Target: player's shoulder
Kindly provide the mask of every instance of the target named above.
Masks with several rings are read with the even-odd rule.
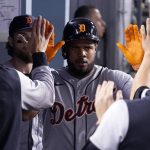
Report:
[[[61,74],[65,75],[67,73],[65,67],[61,67],[63,68],[55,69],[51,69],[51,72],[54,77],[60,76]]]
[[[96,74],[107,75],[111,75],[115,74],[113,75],[118,74],[122,74],[122,72],[117,70],[113,70],[106,67],[103,67],[98,65],[94,65],[95,72]]]
[[[94,70],[95,70],[94,74],[98,74],[103,71],[104,67],[98,65],[94,65]]]
[[[64,80],[66,76],[67,77],[68,76],[68,72],[66,71],[65,67],[63,67],[58,69],[54,70],[56,69],[51,70],[52,76],[53,74],[54,81],[56,85],[59,84],[57,85],[61,84],[64,84]]]
[[[120,70],[116,70],[110,69],[106,67],[103,67],[102,72],[103,74],[107,74],[109,77],[109,75],[112,76],[121,77],[122,76],[123,77],[132,78],[131,75],[128,74]]]
[[[14,69],[10,67],[6,66],[2,64],[0,64],[0,73],[2,74],[6,74],[8,76],[12,76],[14,74],[12,73],[17,74],[17,71]]]
[[[13,89],[14,88],[13,85],[19,85],[20,83],[18,71],[17,71],[14,69],[7,67],[3,65],[0,65],[0,82],[4,84],[1,84],[1,88],[5,86]]]

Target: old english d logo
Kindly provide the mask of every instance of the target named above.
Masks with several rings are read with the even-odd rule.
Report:
[[[85,24],[79,24],[79,32],[85,32],[86,31]]]
[[[32,18],[30,17],[26,17],[26,23],[28,24],[32,24]]]

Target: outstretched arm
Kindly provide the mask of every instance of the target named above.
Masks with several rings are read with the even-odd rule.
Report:
[[[52,35],[53,31],[54,30],[52,25],[46,19],[41,16],[38,16],[34,22],[32,30],[32,38],[28,43],[28,48],[33,54],[33,65],[32,78],[34,81],[29,80],[26,76],[26,78],[22,76],[19,72],[22,92],[22,98],[23,120],[28,120],[32,118],[38,113],[41,108],[49,107],[53,105],[54,99],[54,89],[53,80],[49,66],[48,66],[46,58],[45,53],[49,40]],[[47,30],[46,27],[47,24],[49,24],[49,28]]]
[[[98,126],[95,132],[90,138],[88,142],[84,148],[82,149],[85,150],[92,150],[111,149],[117,149],[118,145],[118,143],[120,143],[125,136],[128,128],[128,119],[126,103],[122,100],[115,102],[113,101],[115,100],[113,95],[114,95],[113,91],[114,87],[114,83],[110,81],[104,81],[103,84],[98,86],[95,99],[95,107],[99,125]],[[121,91],[118,91],[116,97],[117,97],[116,100],[118,100],[122,98],[122,94]]]
[[[145,31],[145,27],[142,25],[140,30],[142,35],[142,44],[144,51],[144,55],[143,60],[138,71],[135,76],[133,83],[133,85],[131,91],[131,99],[132,99],[135,93],[135,92],[139,87],[144,86],[150,87],[150,19],[149,17],[146,21],[146,29]]]
[[[116,94],[116,100],[122,99],[123,95],[122,97],[122,93],[121,91],[117,91],[117,93],[115,93],[113,92],[117,90],[115,89],[114,88],[114,82],[110,81],[106,82],[108,81],[105,81],[101,84],[103,85],[98,85],[96,92],[95,99],[95,106],[96,114],[98,119],[98,123],[97,121],[98,125],[101,121],[102,117],[109,107],[114,103],[115,99],[114,94]]]

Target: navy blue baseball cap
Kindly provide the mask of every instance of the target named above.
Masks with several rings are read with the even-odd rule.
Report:
[[[13,37],[15,33],[22,30],[31,29],[32,28],[35,17],[30,15],[20,15],[22,16],[18,16],[14,17],[10,24],[9,29],[9,36]]]

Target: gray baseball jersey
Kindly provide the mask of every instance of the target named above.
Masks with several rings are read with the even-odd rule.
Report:
[[[56,97],[55,102],[52,108],[46,110],[46,114],[44,120],[43,150],[81,150],[84,145],[91,134],[95,128],[96,121],[97,121],[95,112],[94,107],[94,100],[96,89],[98,84],[101,84],[105,79],[106,81],[110,80],[115,82],[117,88],[123,91],[124,98],[129,98],[130,91],[132,82],[132,77],[120,71],[114,70],[110,70],[110,69],[95,65],[93,71],[89,75],[82,79],[78,79],[70,75],[66,69],[67,68],[63,68],[59,70],[52,72],[54,76],[55,84],[55,90]]]
[[[24,86],[24,84],[26,84],[26,88],[22,88],[22,91],[30,94],[32,89],[32,95],[22,94],[22,101],[21,99],[22,108],[27,110],[30,109],[38,109],[38,110],[43,107],[44,108],[52,105],[53,104],[55,95],[54,94],[54,83],[52,75],[50,71],[52,70],[47,66],[41,66],[43,67],[39,67],[33,70],[34,74],[32,75],[36,76],[35,80],[41,79],[44,82],[42,83],[38,83],[38,81],[36,81],[35,86],[32,83],[27,77],[25,81],[25,78],[21,83],[23,84],[20,86]],[[28,121],[22,121],[21,124],[21,132],[20,149],[23,150],[27,150],[32,148],[34,150],[36,149],[41,150],[42,148],[42,140],[43,128],[42,124],[37,115],[33,120],[33,126],[34,130],[32,132],[32,137],[30,131],[32,127],[32,120]],[[3,65],[10,68],[14,68],[14,67],[10,61],[8,61]],[[44,84],[50,89],[51,86],[51,92],[47,92],[40,89],[44,89]],[[43,99],[43,96],[51,98],[51,101],[48,100],[50,99]],[[33,100],[32,96],[36,98]],[[33,145],[32,142],[32,138],[33,136]],[[42,86],[43,88],[38,88]],[[39,70],[37,71],[39,72],[36,71],[36,73],[35,70]],[[41,71],[42,73],[42,74],[40,73]],[[40,119],[42,118],[41,116]],[[48,79],[47,77],[48,75]],[[42,102],[41,100],[42,98]],[[35,128],[34,126],[35,124]]]

